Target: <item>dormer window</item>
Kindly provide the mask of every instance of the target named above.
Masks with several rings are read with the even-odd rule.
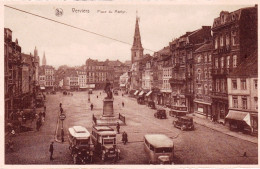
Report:
[[[224,23],[224,15],[222,15],[221,18],[221,23]]]

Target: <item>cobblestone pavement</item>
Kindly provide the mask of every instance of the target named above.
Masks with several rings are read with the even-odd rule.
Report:
[[[121,126],[121,131],[127,131],[129,143],[123,145],[121,141],[121,134],[117,135],[118,146],[121,151],[121,158],[116,164],[148,164],[149,160],[144,151],[143,146],[143,136],[148,133],[163,133],[172,138],[175,146],[175,158],[174,162],[177,164],[257,164],[258,160],[258,151],[257,144],[242,140],[242,139],[230,136],[202,125],[195,123],[195,131],[182,131],[173,127],[172,122],[174,118],[169,116],[163,120],[154,118],[154,114],[155,110],[150,109],[145,105],[141,105],[137,104],[136,100],[127,96],[122,97],[119,92],[119,96],[114,96],[114,109],[117,116],[119,112],[126,117],[126,126]],[[53,95],[47,95],[47,115],[45,123],[42,127],[39,132],[29,132],[16,136],[15,141],[15,152],[6,152],[5,157],[6,164],[72,164],[72,159],[69,153],[68,147],[68,143],[66,139],[68,127],[75,125],[80,125],[84,126],[91,131],[92,123],[92,115],[98,116],[102,114],[103,100],[106,94],[102,92],[101,96],[99,91],[95,91],[91,96],[91,101],[94,105],[94,110],[90,111],[90,105],[87,101],[88,96],[87,92],[74,92],[72,96],[64,96],[60,93]],[[49,154],[48,150],[50,142],[54,139],[58,115],[59,105],[61,101],[67,117],[64,122],[65,136],[65,143],[54,142],[54,161],[49,161]],[[102,162],[98,157],[94,157],[94,164],[112,164],[112,161]],[[247,152],[247,157],[243,157],[244,152]],[[123,100],[125,104],[123,108],[121,104]]]

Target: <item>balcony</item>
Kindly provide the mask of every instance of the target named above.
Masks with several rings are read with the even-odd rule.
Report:
[[[213,69],[212,70],[212,75],[228,75],[230,71],[230,69],[228,68],[215,68]]]

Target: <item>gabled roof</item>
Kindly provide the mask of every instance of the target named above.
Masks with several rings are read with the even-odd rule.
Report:
[[[237,67],[236,69],[229,74],[229,77],[257,77],[258,75],[258,55],[256,50],[254,53],[253,53],[242,61]]]

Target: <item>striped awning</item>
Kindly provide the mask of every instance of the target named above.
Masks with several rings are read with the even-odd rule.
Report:
[[[142,96],[144,93],[142,90],[139,94],[139,96]]]
[[[137,95],[139,91],[137,89],[134,94],[135,95]]]
[[[152,92],[153,91],[149,91],[146,95],[147,96],[149,96]]]
[[[232,110],[229,110],[229,112],[225,118],[226,119],[236,120],[241,121],[245,121],[250,127],[251,125],[250,120],[250,116],[249,112],[245,112]]]

